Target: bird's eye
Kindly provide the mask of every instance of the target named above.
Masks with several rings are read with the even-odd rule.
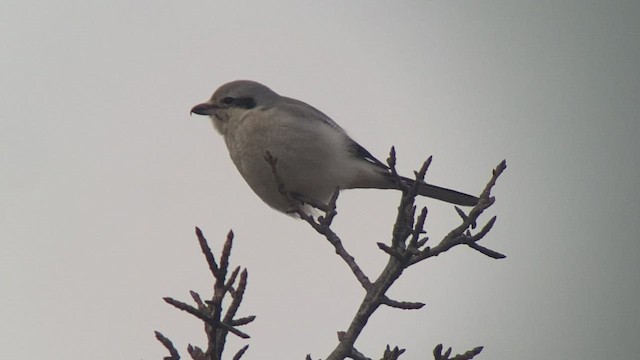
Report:
[[[240,97],[242,98],[238,98],[235,100],[235,104],[240,107],[247,109],[253,109],[256,105],[256,100],[250,97]]]
[[[234,103],[234,98],[230,97],[226,97],[222,99],[222,103],[228,105],[230,105]]]

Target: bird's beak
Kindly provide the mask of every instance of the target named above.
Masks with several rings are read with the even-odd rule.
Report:
[[[212,115],[215,111],[217,108],[216,106],[208,102],[206,103],[199,104],[195,106],[190,110],[190,114],[194,113],[200,115]]]

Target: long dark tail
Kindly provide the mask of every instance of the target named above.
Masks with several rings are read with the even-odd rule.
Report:
[[[475,206],[479,200],[477,197],[467,194],[422,182],[420,182],[418,190],[418,195],[424,196],[440,200],[449,203],[464,206]],[[360,177],[360,180],[364,180],[343,188],[347,189],[352,188],[367,188],[390,189],[400,189],[397,179],[388,170],[384,172],[376,169],[381,176],[371,176],[370,173]],[[404,177],[400,178],[411,187],[415,182],[415,180]]]
[[[475,206],[479,200],[477,197],[456,191],[425,183],[420,183],[418,191],[419,195],[425,196],[447,202],[453,204],[464,206]],[[402,179],[411,185],[416,181],[403,177]]]

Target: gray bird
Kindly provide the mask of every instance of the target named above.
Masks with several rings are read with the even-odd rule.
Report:
[[[283,185],[286,191],[326,205],[336,189],[370,188],[383,189],[399,189],[399,185],[387,166],[349,137],[345,131],[324,113],[301,101],[279,95],[264,85],[253,81],[240,80],[224,84],[215,91],[209,101],[192,107],[191,113],[210,116],[216,130],[223,136],[231,158],[240,173],[251,188],[267,205],[279,211],[291,214],[299,208],[309,214],[313,212],[312,208],[282,194],[278,185]],[[463,193],[420,182],[418,194],[454,204],[468,206],[477,204],[478,198]],[[276,161],[276,171],[281,183],[276,180],[271,165],[264,159],[268,151]],[[407,178],[401,178],[409,184],[415,182]]]

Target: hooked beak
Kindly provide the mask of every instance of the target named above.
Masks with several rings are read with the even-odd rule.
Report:
[[[216,106],[210,103],[204,103],[194,106],[190,111],[190,116],[194,113],[200,115],[212,115],[215,111],[217,108]]]

